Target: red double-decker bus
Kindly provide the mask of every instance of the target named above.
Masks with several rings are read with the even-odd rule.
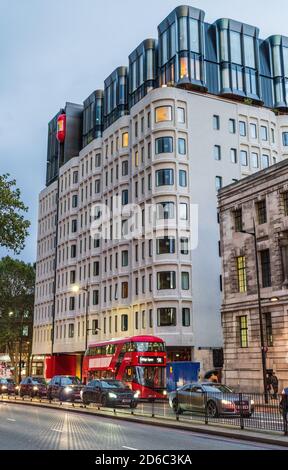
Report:
[[[123,381],[134,391],[138,393],[139,398],[146,399],[162,399],[166,397],[166,350],[164,341],[160,338],[152,336],[135,336],[133,337],[123,338],[89,344],[83,360],[83,365],[82,376],[85,382],[98,378],[111,378]]]

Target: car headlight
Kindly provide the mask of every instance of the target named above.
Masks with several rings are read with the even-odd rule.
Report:
[[[2,390],[6,390],[7,388],[7,386],[6,385],[2,385],[2,388],[1,386]]]
[[[165,396],[167,396],[167,391],[165,389],[163,392],[164,397]]]
[[[67,393],[67,394],[72,392],[74,390],[70,387],[68,386],[64,388],[64,392]]]
[[[38,390],[38,386],[33,386],[33,390],[36,391]]]
[[[15,390],[19,390],[20,388],[18,384],[15,388]]]
[[[109,392],[108,396],[109,394],[109,398],[113,398],[113,399],[117,398],[117,395],[115,393]]]
[[[223,399],[222,398],[221,403],[224,405],[235,406],[233,405],[235,404],[230,401]]]
[[[255,403],[255,402],[252,398],[250,401],[250,405],[254,405]]]
[[[140,392],[138,389],[134,394],[134,398],[139,398],[140,394]]]

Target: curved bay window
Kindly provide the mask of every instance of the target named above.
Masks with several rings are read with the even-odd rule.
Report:
[[[103,128],[103,108],[104,92],[101,90],[96,90],[84,101],[83,120],[83,147],[89,144],[94,139],[102,136]]]
[[[195,8],[186,6],[177,7],[158,27],[159,39],[159,48],[160,86],[166,85],[171,86],[175,85],[187,88],[195,88],[206,89],[203,64],[204,58],[204,12]]]
[[[219,19],[216,23],[218,33],[219,55],[221,78],[221,94],[232,95],[257,101],[260,101],[259,66],[259,58],[258,29],[229,19]]]
[[[274,85],[275,107],[278,108],[288,108],[288,38],[283,36],[278,35],[276,36],[271,36],[268,40],[270,48],[270,54],[272,65],[272,73]]]
[[[104,127],[105,129],[113,123],[120,117],[128,114],[128,78],[127,67],[119,67],[104,81]]]
[[[157,60],[157,42],[153,39],[147,39],[140,44],[129,56],[129,106],[131,107],[144,97],[149,91],[156,87],[157,79],[157,72],[156,68]]]

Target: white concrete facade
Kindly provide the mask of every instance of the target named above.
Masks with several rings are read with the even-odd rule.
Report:
[[[222,347],[221,319],[220,315],[221,293],[220,285],[221,261],[219,250],[219,225],[217,221],[217,184],[224,186],[262,168],[269,159],[269,166],[287,156],[282,145],[281,133],[288,130],[288,116],[277,116],[269,109],[236,102],[211,95],[167,87],[153,90],[132,108],[130,114],[119,119],[103,132],[103,137],[92,142],[60,169],[59,186],[59,206],[54,343],[54,353],[83,353],[85,346],[85,292],[81,288],[89,290],[89,342],[137,334],[154,334],[163,338],[170,347],[185,347],[192,351],[192,359],[204,360],[210,348]],[[181,253],[177,227],[175,231],[175,253],[157,254],[156,240],[108,241],[101,240],[99,248],[90,236],[91,207],[98,203],[110,205],[112,196],[121,195],[123,190],[128,190],[128,202],[139,204],[145,211],[145,205],[163,202],[174,202],[177,216],[181,203],[199,205],[199,242],[197,248],[185,254]],[[53,265],[56,208],[55,197],[58,183],[54,183],[40,193],[39,226],[33,354],[49,354],[51,350],[52,298],[49,289],[54,276]],[[175,272],[175,288],[158,290],[158,272]],[[176,324],[163,326],[158,322],[161,308],[176,308]],[[173,137],[173,152],[155,154],[155,141],[161,137]],[[162,169],[173,170],[172,184],[156,187],[156,171]],[[155,108],[171,106],[171,121],[155,122]],[[186,170],[187,186],[179,186],[179,170]],[[187,153],[179,154],[178,139],[185,139]],[[122,251],[128,251],[128,266],[122,266]],[[123,147],[122,137],[127,132],[129,136],[129,147]],[[81,290],[76,294],[71,292],[71,284],[78,284]],[[186,309],[186,327],[183,323],[183,308],[190,310],[190,320]],[[128,297],[122,298],[122,290],[127,288],[123,283],[128,283]],[[186,286],[182,290],[181,275],[184,271]],[[240,135],[238,127],[244,128],[245,123],[246,135]],[[185,116],[184,122],[178,122],[179,113]],[[128,175],[125,174],[125,160],[128,166]],[[91,329],[98,328],[96,336]],[[47,201],[52,200],[49,207]]]

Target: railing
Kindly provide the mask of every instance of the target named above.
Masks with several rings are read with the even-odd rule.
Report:
[[[283,401],[283,395],[269,396],[268,404],[265,396],[261,394],[241,393],[184,393],[180,390],[170,394],[170,400],[139,401],[136,408],[117,405],[106,406],[96,403],[85,405],[80,401],[70,402],[62,402],[58,400],[49,400],[45,397],[19,397],[14,395],[0,394],[0,400],[21,401],[48,404],[63,407],[74,407],[102,411],[112,415],[129,415],[157,418],[168,420],[176,420],[184,424],[193,423],[251,430],[282,433],[288,436],[288,399]]]

